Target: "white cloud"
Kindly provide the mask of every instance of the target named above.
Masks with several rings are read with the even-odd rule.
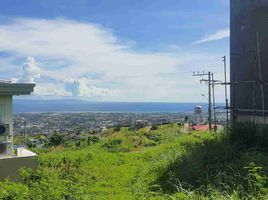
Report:
[[[192,43],[194,44],[198,44],[214,41],[221,40],[229,37],[230,35],[230,30],[228,29],[221,29],[223,30],[219,30],[212,34],[208,35],[201,39],[194,42]]]
[[[36,95],[43,96],[71,96],[70,92],[66,91],[64,88],[64,86],[59,84],[60,85],[48,83],[44,84],[40,83],[42,84],[37,84],[34,90],[34,94]]]
[[[84,77],[83,78],[76,80],[71,80],[66,83],[65,87],[67,91],[71,93],[72,96],[79,97],[87,97],[104,96],[116,96],[120,93],[118,90],[103,88],[99,88],[93,85],[92,85],[90,81]]]
[[[20,77],[19,82],[26,82],[33,83],[38,78],[40,78],[41,74],[41,68],[37,66],[37,64],[34,58],[29,56],[28,55],[27,60],[23,65],[22,70],[23,70],[21,78]]]
[[[61,19],[43,19],[15,18],[12,23],[0,24],[0,51],[9,52],[12,56],[5,63],[14,69],[14,75],[18,75],[17,72],[21,66],[16,69],[13,62],[30,55],[37,59],[38,65],[42,66],[42,76],[38,78],[39,71],[35,68],[23,76],[30,81],[37,79],[36,95],[52,95],[67,96],[90,97],[99,96],[109,100],[131,101],[142,100],[146,97],[147,101],[159,100],[174,101],[179,101],[181,96],[187,100],[188,93],[173,95],[174,91],[182,90],[186,87],[193,87],[191,72],[196,69],[196,64],[204,66],[211,64],[215,66],[215,59],[223,55],[218,55],[186,52],[183,48],[176,49],[176,53],[154,52],[138,52],[133,49],[133,44],[124,43],[117,38],[111,31],[99,25],[71,20]],[[166,77],[166,74],[177,74],[176,76]],[[187,74],[180,74],[181,71],[189,73]]]

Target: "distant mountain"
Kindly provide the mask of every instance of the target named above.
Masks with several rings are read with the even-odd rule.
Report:
[[[143,103],[143,102],[139,103],[123,102],[91,102],[87,101],[70,99],[60,100],[30,100],[14,99],[14,112],[146,112],[144,113],[153,112],[192,112],[197,104],[198,105],[203,106],[204,112],[207,108],[207,103],[151,103],[147,102]],[[217,105],[222,105],[221,103]]]

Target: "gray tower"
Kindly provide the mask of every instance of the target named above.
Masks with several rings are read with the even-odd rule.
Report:
[[[230,72],[231,84],[231,112],[233,121],[242,122],[248,121],[263,124],[263,123],[268,124],[268,104],[268,26],[268,0],[231,0],[231,37],[230,52],[231,68]]]

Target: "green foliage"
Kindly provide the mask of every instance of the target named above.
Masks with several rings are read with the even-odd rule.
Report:
[[[247,148],[253,147],[267,150],[268,142],[268,126],[266,125],[257,125],[253,123],[240,123],[236,122],[238,123],[233,123],[231,128],[230,135],[230,141],[235,144],[239,145],[240,147]]]
[[[256,128],[254,124],[252,123],[236,123],[232,124],[230,135],[230,139],[232,143],[236,143],[241,146],[242,145],[246,145],[244,146],[249,147],[253,145],[256,145],[257,141],[256,132]]]
[[[0,184],[0,199],[7,200],[22,200],[29,199],[29,193],[30,193],[29,189],[26,185],[17,183],[14,183],[6,181],[1,183]]]
[[[87,145],[94,144],[94,143],[98,143],[100,140],[98,137],[94,136],[89,136],[87,139]]]
[[[109,129],[104,133],[104,137],[100,139],[93,135],[83,135],[84,140],[80,140],[80,145],[75,146],[75,144],[54,146],[39,150],[39,166],[37,170],[21,169],[21,183],[14,183],[6,181],[0,183],[0,199],[53,200],[70,199],[68,200],[101,199],[179,199],[268,199],[267,185],[268,168],[268,154],[250,149],[241,149],[229,143],[229,134],[221,133],[216,134],[207,132],[181,133],[181,126],[175,124],[159,125],[156,129],[151,130],[147,127],[132,131],[125,127],[121,127],[119,132]],[[56,135],[53,144],[62,144],[62,140],[55,142],[60,138]]]
[[[65,140],[64,141],[64,136],[61,134],[57,132],[55,132],[49,137],[49,141],[48,145],[51,146],[57,146],[63,144]]]
[[[122,137],[120,138],[110,138],[102,145],[107,151],[112,152],[129,152],[131,147],[131,142],[126,138]]]
[[[154,124],[153,124],[151,128],[151,130],[157,130],[158,129],[158,125]]]
[[[13,139],[14,145],[16,145],[23,144],[25,140],[25,136],[17,135],[15,135]]]
[[[251,162],[247,167],[243,167],[247,170],[247,182],[249,191],[254,194],[262,193],[266,193],[268,192],[267,183],[267,177],[264,172],[263,169],[263,167],[258,166],[257,167],[255,163]]]
[[[110,128],[106,129],[103,133],[103,136],[109,136],[113,134],[114,132],[114,128]]]
[[[121,126],[119,125],[118,125],[114,127],[114,132],[119,132],[121,130]]]
[[[36,144],[32,143],[34,142],[28,141],[27,143],[27,147],[30,148],[36,148]]]

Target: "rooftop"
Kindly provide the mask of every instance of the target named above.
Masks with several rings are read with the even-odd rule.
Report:
[[[27,95],[32,93],[30,92],[33,92],[35,85],[34,83],[15,83],[4,81],[0,81],[0,95]]]
[[[23,147],[19,148],[17,148],[16,151],[17,152],[16,155],[10,155],[4,154],[0,154],[0,160],[5,159],[17,158],[28,157],[33,157],[37,156],[37,154]]]

